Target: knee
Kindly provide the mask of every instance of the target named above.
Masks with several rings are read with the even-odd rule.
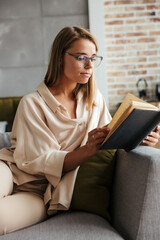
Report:
[[[2,198],[12,193],[13,189],[13,176],[11,171],[9,167],[2,161],[0,161],[0,198]]]

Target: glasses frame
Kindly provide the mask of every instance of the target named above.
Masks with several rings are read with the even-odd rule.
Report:
[[[97,56],[97,55],[93,57],[88,57],[88,56],[84,54],[78,55],[76,55],[66,52],[66,54],[73,57],[77,60],[80,61],[84,61],[82,60],[78,59],[82,56],[84,56],[88,59],[86,63],[84,62],[85,66],[88,64],[89,60],[94,64],[94,61],[93,60],[95,57],[100,59],[100,63],[96,66],[94,67],[98,67],[103,59],[103,57],[101,56]]]

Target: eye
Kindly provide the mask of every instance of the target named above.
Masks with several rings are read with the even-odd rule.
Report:
[[[96,56],[92,57],[91,60],[92,62],[96,62],[97,58]]]
[[[88,57],[84,55],[80,55],[79,57],[78,55],[78,60],[81,61],[85,62],[88,61]]]

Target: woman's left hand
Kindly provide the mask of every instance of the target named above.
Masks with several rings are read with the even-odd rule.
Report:
[[[155,130],[150,133],[142,142],[141,145],[153,147],[158,143],[160,136],[160,126],[156,126]]]

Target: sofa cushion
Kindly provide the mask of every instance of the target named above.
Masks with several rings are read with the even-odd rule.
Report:
[[[0,133],[0,149],[4,148],[5,147],[10,147],[11,146],[10,141],[10,137],[11,133],[9,132],[5,132],[7,133]]]
[[[0,121],[0,133],[4,133],[6,131],[7,121]]]
[[[92,157],[80,167],[77,176],[76,180],[72,199],[70,209],[75,210],[81,210],[98,214],[110,220],[109,210],[110,190],[111,188],[113,172],[116,153],[116,150],[101,150],[99,153]]]
[[[15,115],[19,102],[21,98],[22,97],[2,97],[4,98],[0,98],[0,121],[6,121],[8,122],[6,131],[11,131],[13,122]]]
[[[4,236],[0,236],[0,239],[7,240],[85,240],[92,240],[90,239],[97,240],[124,240],[109,223],[104,219],[99,216],[92,214],[81,212],[64,212],[66,213],[61,213],[52,217],[45,221],[30,227],[11,233],[7,234]]]

